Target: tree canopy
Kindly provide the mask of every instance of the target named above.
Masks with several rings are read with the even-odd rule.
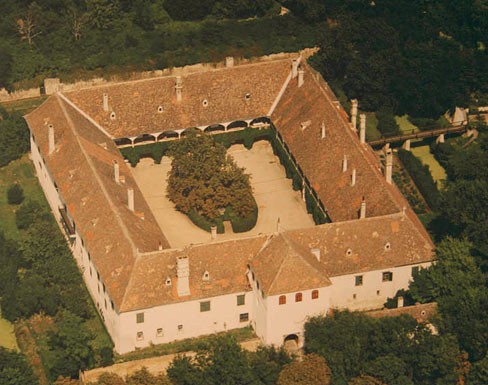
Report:
[[[175,146],[172,146],[169,153],[172,158],[172,167],[168,177],[168,198],[175,203],[177,209],[186,213],[193,211],[212,220],[222,215],[221,211],[230,207],[239,217],[246,217],[253,212],[255,205],[249,180],[249,175],[244,173],[244,169],[239,168],[227,153],[223,145],[214,141],[211,137],[203,135],[190,135]]]

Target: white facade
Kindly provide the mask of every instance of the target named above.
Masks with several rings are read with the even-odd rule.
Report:
[[[80,234],[76,230],[71,236],[71,250],[80,269],[85,283],[115,345],[115,350],[119,353],[126,353],[137,348],[220,332],[252,325],[256,333],[266,344],[281,345],[288,336],[297,335],[299,347],[303,344],[303,331],[305,323],[310,316],[325,315],[330,308],[361,310],[381,308],[388,297],[393,297],[398,290],[407,288],[412,276],[412,267],[417,266],[423,268],[428,267],[431,263],[426,263],[340,276],[330,277],[331,286],[284,294],[287,303],[280,303],[281,295],[265,296],[257,284],[259,277],[253,279],[252,272],[247,272],[252,291],[228,294],[210,298],[195,300],[182,300],[181,302],[128,312],[118,313],[92,261]],[[39,180],[47,199],[58,222],[63,220],[59,210],[64,204],[35,141],[31,135],[31,155]],[[356,276],[362,276],[360,283],[356,280]],[[391,279],[383,273],[391,273]],[[296,295],[301,293],[301,301]]]

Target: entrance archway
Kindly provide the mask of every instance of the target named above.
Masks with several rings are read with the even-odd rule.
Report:
[[[291,354],[297,353],[299,349],[299,336],[295,334],[289,334],[291,335],[287,335],[284,339],[283,345],[285,350],[286,351]]]

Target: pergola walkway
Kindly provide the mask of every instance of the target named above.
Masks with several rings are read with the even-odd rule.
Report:
[[[264,140],[254,144],[252,150],[247,150],[241,145],[234,145],[228,151],[234,158],[238,166],[245,168],[247,173],[251,174],[251,184],[253,188],[253,193],[259,208],[258,220],[256,226],[248,232],[235,234],[231,233],[219,234],[216,241],[254,236],[261,233],[268,234],[276,231],[278,218],[280,219],[280,226],[282,230],[287,230],[315,226],[312,217],[307,213],[305,205],[301,198],[301,193],[292,190],[291,180],[286,178],[285,172],[278,159],[274,155],[270,144]],[[136,168],[131,169],[138,185],[164,234],[173,248],[178,248],[193,244],[207,243],[212,241],[210,234],[194,225],[187,216],[175,210],[173,203],[166,198],[167,174],[171,167],[169,158],[164,156],[160,165],[154,164],[152,159],[142,159]]]

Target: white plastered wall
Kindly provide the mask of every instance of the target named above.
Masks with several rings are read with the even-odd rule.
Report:
[[[123,353],[154,344],[166,343],[176,340],[191,338],[248,326],[253,317],[252,292],[240,292],[206,299],[192,300],[135,311],[121,313],[118,334],[119,338],[115,342],[115,348],[119,353]],[[210,311],[200,312],[200,302],[210,301]],[[245,294],[245,305],[237,305],[237,296]],[[144,313],[144,322],[137,324],[137,313]],[[240,322],[240,314],[248,313],[249,321]],[[138,332],[143,332],[143,338],[136,337]],[[162,333],[158,334],[158,329],[162,329]]]
[[[382,308],[387,299],[395,296],[398,290],[403,289],[408,289],[408,285],[412,278],[412,267],[417,266],[424,268],[428,267],[432,263],[417,264],[395,267],[389,269],[377,270],[355,274],[343,275],[344,276],[329,277],[332,283],[331,290],[331,299],[330,304],[331,308],[357,310],[366,310]],[[383,281],[383,272],[392,272],[392,281]],[[362,285],[356,286],[356,276],[362,276]]]

